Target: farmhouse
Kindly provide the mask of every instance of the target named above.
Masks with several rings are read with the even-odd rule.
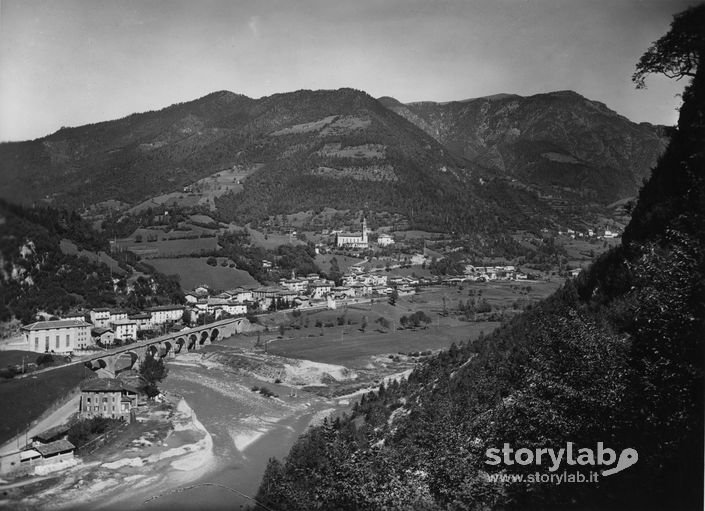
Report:
[[[392,236],[388,234],[379,234],[377,240],[378,246],[383,247],[385,247],[394,244],[394,240]]]
[[[253,294],[252,290],[243,288],[244,287],[239,287],[226,292],[230,295],[230,299],[239,303],[243,303],[248,302],[253,300]]]
[[[311,297],[314,299],[319,299],[323,298],[328,295],[331,291],[332,287],[331,283],[327,281],[318,281],[309,285],[309,289],[311,290]]]
[[[336,247],[358,248],[365,249],[369,248],[368,233],[366,219],[363,219],[362,226],[362,233],[340,233],[336,234]]]
[[[114,331],[109,328],[98,327],[91,329],[92,342],[96,343],[100,342],[101,345],[105,346],[109,346],[113,344],[115,336]]]
[[[23,335],[28,351],[32,351],[42,353],[47,352],[66,353],[70,353],[78,349],[83,349],[91,343],[90,329],[91,325],[81,320],[57,320],[53,321],[41,321],[22,327]]]
[[[88,381],[81,386],[81,394],[79,406],[79,415],[83,418],[100,417],[121,419],[130,422],[132,409],[137,406],[138,392],[137,390],[127,386],[119,379],[112,379],[96,378]]]
[[[51,472],[71,467],[77,463],[74,457],[75,446],[65,439],[61,439],[48,443],[35,442],[32,447],[5,455],[0,460],[0,474],[29,475],[44,475]]]

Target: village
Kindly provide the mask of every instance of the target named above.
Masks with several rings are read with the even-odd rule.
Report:
[[[13,350],[37,353],[35,361],[23,356],[21,363],[4,368],[6,378],[19,378],[90,359],[100,353],[232,318],[243,318],[259,332],[273,331],[283,334],[287,328],[301,329],[304,322],[293,319],[305,312],[342,310],[341,315],[315,321],[322,337],[324,325],[332,330],[325,338],[344,336],[346,325],[362,322],[362,333],[368,320],[384,326],[375,336],[414,324],[405,316],[394,313],[387,319],[385,310],[375,303],[393,307],[398,300],[405,300],[404,307],[424,303],[414,317],[430,321],[430,314],[439,320],[446,316],[450,297],[459,295],[465,286],[472,286],[466,306],[461,299],[455,314],[462,314],[466,322],[471,315],[478,321],[496,321],[506,316],[482,314],[492,310],[518,309],[530,303],[527,284],[546,279],[544,274],[525,271],[513,264],[476,265],[466,263],[455,267],[463,270],[455,274],[436,275],[425,269],[438,254],[425,250],[400,260],[371,264],[372,258],[360,257],[333,280],[325,273],[292,274],[268,285],[251,285],[222,290],[203,283],[183,293],[183,302],[148,307],[137,312],[105,307],[74,311],[58,317],[39,313],[36,321],[21,327],[21,336],[0,344],[0,351]],[[69,411],[75,420],[102,418],[133,424],[147,421],[155,404],[143,391],[137,366],[121,368],[120,374],[102,374],[81,382],[73,397],[75,405]],[[78,464],[76,454],[85,453],[85,446],[78,449],[67,439],[69,422],[44,420],[44,429],[35,427],[21,439],[0,449],[0,476],[11,479],[59,473]],[[329,243],[316,245],[316,251],[340,255],[394,247],[396,240],[392,234],[377,233],[373,242],[364,217],[359,232],[328,231]],[[486,301],[490,291],[480,302],[483,286],[500,285],[494,307]],[[289,337],[308,349],[313,334],[305,327],[299,337]],[[279,313],[295,313],[282,323],[267,320]],[[455,319],[443,319],[457,329],[463,329]],[[108,442],[111,436],[99,435],[93,441]],[[275,267],[271,261],[261,261],[264,267]],[[576,269],[565,273],[574,277],[580,272]],[[157,360],[168,354],[155,351]]]

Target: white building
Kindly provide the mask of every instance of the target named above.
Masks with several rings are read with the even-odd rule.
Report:
[[[85,321],[79,320],[57,320],[53,321],[41,321],[22,327],[23,335],[28,351],[32,351],[40,353],[50,352],[61,353],[70,353],[75,350],[82,349],[91,344],[91,325]]]
[[[385,247],[394,244],[394,240],[392,236],[388,234],[380,234],[379,233],[377,242],[380,247]]]
[[[137,324],[137,331],[149,330],[153,327],[152,323],[151,314],[152,313],[146,312],[130,315],[126,318],[133,321]]]
[[[151,315],[151,320],[153,325],[158,325],[166,323],[179,321],[183,317],[184,307],[179,305],[165,305],[163,306],[158,306],[147,309],[147,310]]]
[[[319,281],[310,285],[311,295],[312,299],[321,299],[330,294],[332,287],[333,287],[330,282],[323,281]]]
[[[114,333],[114,337],[118,339],[125,340],[136,340],[137,336],[137,322],[127,319],[118,319],[111,323],[111,326]]]
[[[358,248],[365,249],[369,247],[368,234],[366,219],[363,219],[362,226],[362,233],[340,233],[336,235],[336,246],[339,247]]]
[[[96,327],[104,328],[109,326],[110,320],[110,309],[106,308],[97,308],[90,311],[90,315],[91,323]]]
[[[282,279],[280,282],[281,286],[291,291],[296,291],[297,293],[302,292],[307,288],[308,282],[307,280],[299,279]]]

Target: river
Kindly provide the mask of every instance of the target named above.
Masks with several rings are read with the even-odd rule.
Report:
[[[252,378],[244,377],[214,365],[207,367],[197,364],[169,363],[169,375],[161,387],[168,393],[183,396],[211,437],[215,462],[210,466],[207,474],[173,488],[168,483],[133,494],[122,494],[112,498],[102,507],[110,509],[238,509],[255,503],[250,499],[256,494],[269,457],[283,458],[301,433],[305,432],[312,420],[320,419],[330,412],[341,411],[350,407],[307,393],[298,392],[294,398],[284,386],[266,385],[281,396],[277,399],[267,398],[251,391],[250,387],[262,383]]]

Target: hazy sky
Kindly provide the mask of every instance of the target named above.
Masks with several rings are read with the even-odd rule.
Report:
[[[20,140],[41,137],[60,128],[122,117],[131,113],[157,109],[223,89],[255,97],[302,89],[358,88],[375,96],[392,96],[403,102],[457,100],[505,92],[526,95],[570,88],[589,98],[598,100],[634,121],[674,124],[684,83],[653,76],[646,91],[636,91],[630,79],[635,63],[648,46],[668,30],[673,15],[696,2],[680,0],[273,0],[240,1],[236,0],[0,0],[0,140]]]

